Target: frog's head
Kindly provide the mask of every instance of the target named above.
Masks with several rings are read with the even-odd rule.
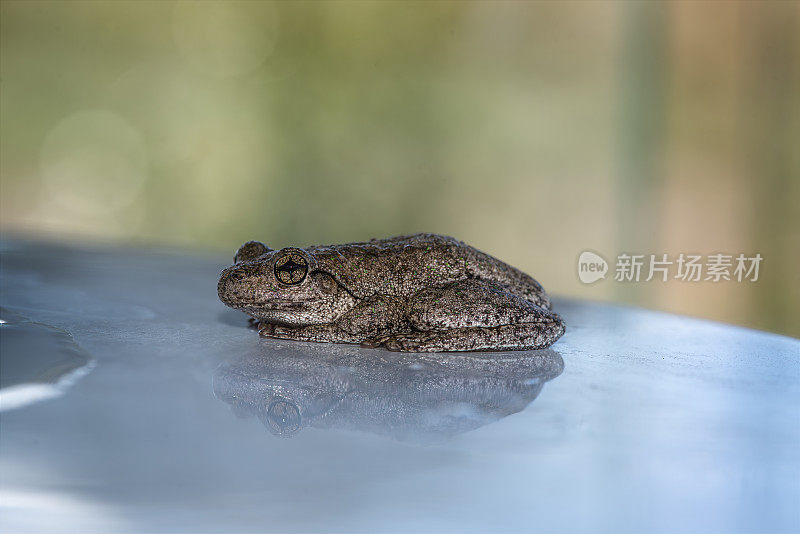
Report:
[[[353,306],[355,300],[330,274],[318,269],[315,257],[303,249],[291,247],[275,251],[260,242],[251,241],[241,246],[234,258],[234,265],[222,271],[218,284],[218,294],[221,301],[231,307],[242,311],[261,321],[292,326],[299,326],[330,323]]]

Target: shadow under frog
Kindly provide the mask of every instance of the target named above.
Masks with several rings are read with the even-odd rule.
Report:
[[[377,359],[374,351],[345,345],[311,345],[294,342],[275,342],[252,353],[222,363],[215,371],[213,386],[216,397],[231,405],[234,412],[241,417],[255,416],[275,435],[290,437],[307,427],[366,431],[404,441],[437,441],[481,427],[524,409],[537,397],[545,383],[561,374],[564,364],[560,355],[551,349],[477,356],[464,354],[430,355],[385,352]]]

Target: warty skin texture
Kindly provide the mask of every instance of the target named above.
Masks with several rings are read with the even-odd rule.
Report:
[[[263,337],[306,341],[356,343],[398,351],[421,352],[510,350],[540,349],[550,346],[565,332],[564,321],[551,310],[550,300],[540,284],[527,274],[454,238],[432,234],[418,234],[359,243],[273,250],[259,242],[246,242],[235,255],[234,264],[222,272],[218,285],[219,298],[227,305],[251,315]]]

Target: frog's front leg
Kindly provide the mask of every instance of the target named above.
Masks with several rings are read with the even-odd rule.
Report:
[[[360,343],[367,339],[390,332],[394,333],[409,332],[411,328],[405,319],[405,300],[392,297],[378,295],[361,301],[331,324],[312,325],[295,327],[265,323],[258,323],[259,333],[262,337],[268,337],[301,341],[307,341],[349,343]]]
[[[326,342],[337,343],[359,343],[359,339],[343,331],[337,326],[333,324],[312,325],[295,327],[262,322],[257,324],[260,337],[300,341]]]
[[[409,300],[406,318],[414,330],[410,332],[380,336],[371,341],[376,345],[381,345],[390,350],[420,352],[500,350],[521,350],[547,348],[564,333],[564,322],[558,315],[519,296],[506,290],[502,284],[476,279],[470,279],[453,283],[443,288],[433,288],[420,291]]]

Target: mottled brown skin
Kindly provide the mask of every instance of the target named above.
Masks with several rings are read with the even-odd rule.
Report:
[[[382,346],[390,350],[416,352],[507,350],[539,349],[551,346],[564,332],[564,322],[551,308],[550,300],[538,282],[523,272],[453,238],[434,234],[419,234],[360,243],[274,250],[259,242],[247,242],[237,252],[234,265],[222,271],[217,291],[222,302],[253,317],[262,336],[303,341],[356,343],[372,347]]]

